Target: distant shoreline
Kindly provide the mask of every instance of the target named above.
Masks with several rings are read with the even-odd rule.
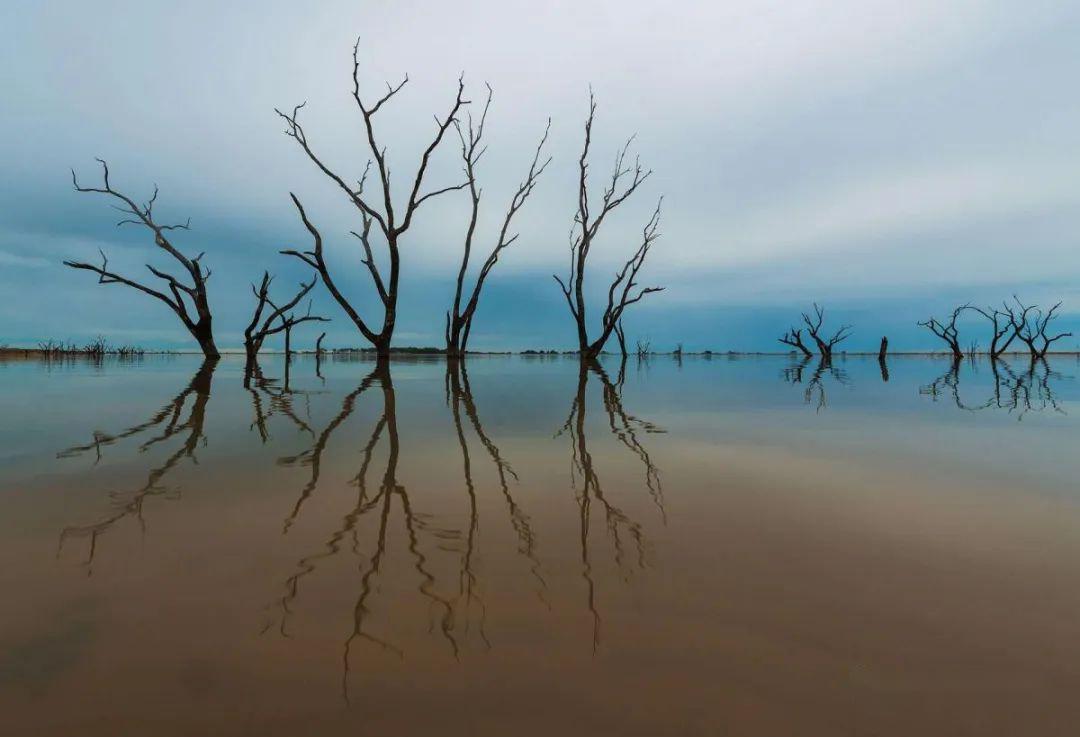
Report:
[[[132,359],[148,356],[174,356],[203,355],[199,350],[146,350],[89,352],[82,349],[56,350],[0,346],[0,357],[74,358],[78,357],[93,358],[112,357]],[[690,357],[707,358],[730,357],[801,357],[796,351],[706,351],[652,351],[640,357]],[[527,349],[519,351],[468,351],[466,355],[471,356],[576,357],[580,355],[576,350],[559,351]],[[390,356],[447,356],[444,349],[421,347],[391,348]],[[324,349],[321,355],[328,358],[339,357],[376,357],[374,349],[338,349]],[[953,358],[949,351],[907,350],[889,351],[887,357],[928,357]],[[877,351],[844,351],[835,353],[835,358],[854,357],[878,357]],[[223,349],[222,357],[245,356],[243,349]],[[1008,351],[999,356],[1013,358],[1030,356],[1029,351]],[[1080,351],[1050,351],[1047,356],[1080,356]],[[261,351],[260,356],[285,356],[284,350]],[[989,351],[976,351],[965,354],[965,358],[990,356]],[[315,350],[294,350],[292,355],[315,356]],[[603,352],[600,356],[621,357],[619,352]],[[626,357],[639,357],[633,352]]]

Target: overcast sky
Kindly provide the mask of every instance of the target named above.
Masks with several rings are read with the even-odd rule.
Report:
[[[408,72],[411,81],[376,121],[395,176],[404,184],[433,129],[432,115],[447,110],[462,70],[472,99],[480,102],[485,81],[495,88],[481,177],[485,199],[478,245],[484,251],[549,115],[553,161],[518,221],[521,237],[500,263],[474,329],[472,348],[573,347],[574,333],[552,273],[567,268],[567,238],[575,205],[575,169],[590,83],[598,98],[593,169],[607,169],[621,140],[636,132],[635,149],[655,175],[612,219],[596,252],[589,283],[599,289],[664,194],[662,233],[643,278],[669,287],[627,313],[629,337],[648,336],[661,349],[682,340],[689,348],[776,350],[774,337],[814,299],[827,304],[833,318],[856,324],[850,349],[873,347],[884,332],[898,348],[934,346],[913,323],[960,301],[995,302],[1015,292],[1030,301],[1065,301],[1064,325],[1080,327],[1080,93],[1080,4],[1064,2],[799,1],[767,2],[407,2],[84,2],[7,0],[0,9],[0,131],[0,343],[31,344],[44,337],[79,340],[101,332],[115,342],[187,348],[192,342],[165,307],[121,286],[97,286],[92,275],[61,267],[63,258],[94,259],[100,246],[115,267],[138,275],[145,262],[169,265],[151,250],[145,231],[122,227],[104,199],[71,191],[70,166],[89,182],[97,176],[95,155],[110,160],[114,185],[142,198],[160,185],[156,214],[193,225],[173,241],[187,252],[207,251],[219,347],[238,347],[251,303],[247,284],[269,268],[284,290],[308,274],[276,251],[308,244],[287,195],[300,195],[327,237],[329,259],[350,295],[369,312],[376,309],[349,230],[358,226],[355,214],[285,135],[273,109],[307,102],[303,117],[312,144],[348,178],[358,177],[368,156],[351,93],[351,46],[360,37],[363,91],[370,100]],[[467,197],[454,193],[422,209],[406,238],[399,345],[439,344],[465,225]],[[360,345],[360,337],[320,286],[315,307],[334,319],[327,343]],[[460,179],[456,139],[450,138],[429,172],[432,187]]]

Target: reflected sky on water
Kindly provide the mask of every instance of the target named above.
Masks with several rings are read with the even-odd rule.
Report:
[[[1077,360],[1069,356],[1034,364],[1019,355],[997,363],[900,356],[881,366],[876,358],[838,356],[829,364],[789,356],[718,356],[580,363],[572,357],[479,357],[449,365],[441,359],[374,361],[327,358],[269,356],[248,376],[239,358],[204,365],[193,356],[148,357],[130,362],[10,360],[0,364],[0,575],[7,597],[0,614],[0,708],[18,729],[40,733],[295,734],[314,729],[434,730],[452,734],[704,734],[877,733],[1052,734],[1079,715],[1071,693],[1080,685],[1080,517],[1077,506]]]

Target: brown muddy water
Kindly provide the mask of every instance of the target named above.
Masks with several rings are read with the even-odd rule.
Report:
[[[1032,366],[1022,357],[997,365],[902,357],[890,361],[887,382],[876,359],[837,358],[830,368],[783,357],[614,360],[580,370],[576,358],[476,358],[450,373],[444,361],[375,363],[294,358],[286,385],[282,357],[269,356],[247,386],[238,359],[203,367],[194,357],[149,357],[137,362],[0,362],[0,735],[83,735],[1074,735],[1080,722],[1080,410],[1074,357]]]

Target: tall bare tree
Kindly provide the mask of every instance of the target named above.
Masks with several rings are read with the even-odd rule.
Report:
[[[132,198],[112,188],[108,165],[103,159],[96,159],[102,165],[102,187],[82,187],[72,169],[72,181],[76,191],[105,194],[117,200],[122,204],[112,206],[125,215],[116,225],[136,224],[144,226],[153,233],[155,246],[165,252],[179,263],[190,279],[189,284],[149,264],[145,265],[153,276],[165,282],[169,294],[111,271],[105,253],[99,250],[103,261],[100,266],[78,261],[63,261],[72,268],[91,271],[98,274],[100,284],[123,284],[164,302],[177,316],[197,342],[206,358],[218,358],[220,354],[215,344],[212,329],[212,317],[206,291],[206,282],[212,273],[199,263],[204,254],[189,258],[172,245],[167,234],[171,231],[189,229],[190,221],[180,224],[162,224],[155,220],[153,210],[158,194],[157,185],[149,200],[141,204]]]
[[[819,354],[826,359],[830,359],[835,345],[850,337],[852,325],[843,325],[834,333],[830,337],[822,334],[825,312],[824,308],[813,303],[814,317],[805,312],[801,315],[811,338],[817,346]]]
[[[550,130],[550,118],[532,158],[528,171],[512,197],[502,222],[496,243],[481,267],[463,309],[464,284],[470,260],[477,223],[482,190],[477,185],[476,167],[487,148],[481,145],[488,111],[494,94],[488,85],[488,96],[478,123],[474,125],[473,116],[469,115],[466,129],[457,120],[454,124],[460,139],[464,170],[471,202],[470,218],[466,232],[461,263],[458,274],[452,309],[447,312],[445,336],[447,356],[461,356],[465,354],[473,320],[485,281],[497,262],[502,251],[514,243],[520,234],[510,234],[512,220],[525,203],[535,187],[538,179],[552,159],[548,157],[541,162],[542,153]]]
[[[585,289],[585,274],[589,254],[600,228],[610,214],[631,196],[652,173],[643,169],[637,156],[632,164],[626,160],[633,137],[629,138],[616,156],[612,173],[601,193],[599,212],[592,212],[588,184],[588,164],[596,106],[591,90],[589,111],[584,128],[584,142],[579,164],[578,209],[571,241],[569,273],[565,281],[557,275],[553,275],[562,290],[576,325],[580,356],[587,361],[599,355],[610,336],[617,328],[625,310],[648,294],[661,291],[664,287],[646,287],[638,289],[637,277],[654,242],[660,235],[658,230],[662,197],[643,229],[641,243],[617,273],[608,289],[606,306],[601,318],[600,334],[591,341],[588,335]]]
[[[971,306],[966,303],[955,308],[946,322],[940,321],[936,318],[932,317],[925,321],[919,322],[918,325],[927,328],[937,336],[947,343],[954,358],[959,359],[963,357],[963,351],[960,346],[957,323],[960,315]]]
[[[989,349],[990,359],[995,359],[1005,352],[1016,336],[1009,313],[990,307],[984,309],[974,306],[970,308],[991,322],[992,334]]]
[[[384,313],[381,326],[376,329],[370,321],[363,318],[339,290],[324,259],[321,235],[308,217],[296,194],[290,193],[305,227],[315,240],[311,251],[286,250],[281,252],[299,258],[317,271],[329,292],[380,356],[388,356],[396,322],[400,269],[400,241],[412,224],[415,213],[423,203],[439,195],[468,187],[468,181],[420,194],[429,162],[462,106],[469,103],[463,97],[464,87],[463,77],[459,79],[456,97],[447,115],[436,119],[435,134],[423,153],[410,186],[404,210],[398,213],[395,209],[386,149],[378,144],[374,124],[375,116],[408,82],[407,76],[396,86],[387,85],[387,92],[373,103],[365,103],[360,94],[359,39],[353,48],[353,98],[362,116],[366,138],[382,191],[381,204],[364,193],[364,184],[371,162],[355,186],[329,167],[314,151],[299,120],[299,114],[304,104],[297,105],[290,113],[275,110],[286,124],[286,134],[294,139],[314,165],[340,188],[361,216],[362,231],[351,233],[360,240],[364,254],[363,260],[382,304]],[[386,243],[389,269],[386,275],[375,262],[371,240],[373,225],[377,227]]]
[[[314,287],[316,279],[301,284],[297,293],[287,302],[277,307],[269,295],[269,288],[274,277],[265,271],[259,287],[251,286],[257,301],[251,322],[244,331],[244,342],[248,369],[252,367],[257,359],[257,355],[267,337],[291,330],[292,326],[301,322],[313,321],[328,322],[327,318],[310,314],[310,307],[308,314],[298,317],[289,313]],[[262,318],[265,310],[266,317]]]
[[[1015,309],[1006,303],[1005,307],[1014,335],[1028,346],[1032,359],[1044,359],[1052,343],[1062,338],[1071,336],[1072,332],[1066,332],[1051,336],[1048,333],[1050,323],[1057,318],[1057,310],[1061,307],[1061,302],[1056,303],[1044,313],[1042,309],[1036,305],[1024,305],[1015,294],[1013,298],[1017,305]]]

